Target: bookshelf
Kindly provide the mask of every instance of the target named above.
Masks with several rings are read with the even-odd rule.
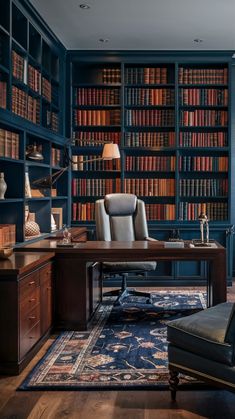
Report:
[[[211,234],[230,249],[232,245],[232,226],[233,218],[231,212],[232,197],[231,162],[232,145],[231,140],[231,57],[220,56],[209,58],[202,54],[180,56],[175,57],[165,54],[137,54],[86,54],[71,52],[68,56],[68,61],[71,68],[71,98],[71,126],[67,126],[68,135],[72,135],[73,141],[72,153],[74,161],[71,174],[72,188],[71,211],[71,223],[75,225],[84,224],[91,230],[95,230],[94,217],[94,202],[106,193],[119,191],[135,194],[145,201],[149,229],[153,237],[163,240],[180,235],[183,239],[200,238],[198,216],[202,210],[209,215]],[[102,152],[100,142],[109,140],[118,143],[121,151],[120,167],[85,165],[84,161]],[[179,278],[205,277],[205,267],[192,262],[191,266],[179,263],[166,267],[159,263],[159,275],[168,279]],[[108,110],[120,110],[120,121],[106,124],[103,114]]]
[[[0,5],[0,161],[0,171],[4,172],[7,189],[4,200],[0,200],[0,218],[2,224],[16,224],[16,246],[30,240],[36,240],[41,237],[45,237],[51,234],[51,217],[52,209],[56,208],[61,211],[62,223],[69,224],[70,219],[69,192],[69,174],[67,170],[53,186],[53,190],[39,189],[33,188],[33,182],[45,176],[51,175],[64,166],[62,157],[65,139],[64,132],[64,106],[63,99],[65,86],[64,61],[65,49],[59,41],[42,21],[28,2],[20,2],[16,0],[3,0]],[[40,228],[40,236],[25,237],[25,211],[27,207],[33,215]],[[39,161],[31,160],[27,157],[27,150],[34,145],[39,148],[44,159]],[[25,173],[28,174],[32,195],[28,196],[25,191]]]
[[[35,16],[29,17],[27,10],[17,1],[12,1],[6,0],[0,6],[0,108],[10,111],[14,114],[34,124],[47,129],[58,134],[63,134],[63,113],[62,98],[64,86],[62,86],[62,74],[61,69],[64,51],[53,42],[51,38],[46,35],[44,37],[45,28],[39,27],[35,20]]]
[[[73,66],[73,101],[72,105],[73,127],[72,138],[73,136],[72,157],[73,161],[72,168],[72,183],[71,187],[72,197],[71,219],[73,223],[82,222],[94,223],[95,214],[94,207],[97,198],[113,191],[117,192],[121,192],[121,167],[120,162],[113,161],[109,162],[102,162],[98,161],[94,162],[86,163],[86,161],[97,157],[101,154],[102,146],[106,141],[112,141],[120,145],[121,133],[121,69],[120,65],[111,64],[106,66],[100,65],[79,65]]]

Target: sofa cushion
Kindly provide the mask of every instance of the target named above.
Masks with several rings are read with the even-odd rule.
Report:
[[[230,315],[225,335],[225,342],[233,343],[234,345],[235,341],[235,304],[233,304],[230,313]]]
[[[225,341],[225,337],[230,317],[233,304],[231,303],[223,303],[216,306],[201,311],[192,315],[169,322],[167,327],[168,339],[172,344],[185,350],[199,355],[209,359],[229,365],[233,365],[233,345]]]

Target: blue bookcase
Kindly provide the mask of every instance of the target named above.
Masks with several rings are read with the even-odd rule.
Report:
[[[35,180],[53,174],[63,166],[62,156],[65,140],[64,107],[65,83],[65,48],[46,25],[28,1],[5,0],[0,3],[0,85],[2,81],[0,100],[0,171],[4,172],[7,188],[5,199],[0,201],[0,216],[1,224],[16,224],[16,241],[18,245],[26,240],[24,229],[25,221],[25,207],[29,206],[29,211],[35,214],[35,219],[40,228],[41,237],[51,234],[51,214],[52,208],[62,208],[62,223],[69,224],[70,220],[69,189],[69,172],[65,171],[53,187],[58,192],[54,197],[50,190],[41,190],[42,196],[29,197],[25,196],[25,172],[28,172],[31,186]],[[43,161],[34,161],[27,158],[26,153],[29,147],[34,145],[40,148],[43,157]],[[55,155],[62,157],[55,161]]]
[[[97,52],[83,53],[72,51],[67,53],[67,73],[69,85],[67,99],[71,112],[67,114],[67,135],[71,135],[75,141],[71,151],[75,159],[72,172],[72,194],[71,203],[72,225],[86,225],[95,236],[94,211],[94,202],[106,193],[118,191],[134,193],[145,201],[150,232],[157,239],[166,240],[170,237],[179,237],[185,239],[199,238],[199,225],[198,216],[201,211],[206,212],[210,220],[211,238],[216,239],[226,246],[228,251],[228,281],[232,278],[233,238],[233,215],[231,210],[233,203],[233,169],[231,157],[234,149],[232,142],[232,103],[231,94],[234,81],[231,53],[206,53],[116,52]],[[182,284],[189,279],[194,284],[202,283],[206,273],[204,263],[183,263],[165,264],[158,264],[157,274],[159,283]],[[96,167],[83,164],[85,160],[101,152],[101,143],[109,140],[118,142],[121,152],[121,162],[119,167]],[[119,115],[118,123],[112,125],[112,115],[105,120],[104,116],[107,110],[111,113],[116,110]],[[153,280],[150,276],[149,285],[153,285]]]
[[[231,283],[233,260],[234,188],[234,143],[235,127],[234,122],[235,96],[231,94],[234,89],[235,75],[232,51],[211,52],[107,51],[67,51],[38,14],[28,0],[5,0],[0,3],[0,133],[6,132],[6,143],[12,142],[6,153],[0,147],[0,171],[4,172],[7,185],[6,199],[0,202],[0,223],[16,223],[17,243],[25,242],[24,227],[25,205],[35,214],[42,233],[46,235],[50,234],[52,208],[62,209],[63,223],[88,226],[91,238],[95,238],[94,203],[101,196],[111,191],[134,192],[145,201],[147,211],[150,234],[156,238],[166,240],[172,236],[186,239],[199,238],[198,213],[203,209],[209,215],[211,236],[226,246],[228,258],[228,279]],[[74,160],[73,164],[56,183],[57,196],[45,190],[44,195],[31,198],[25,197],[25,170],[29,175],[30,182],[55,173],[63,166],[63,161],[58,159],[68,138],[73,138],[73,144],[69,152]],[[205,264],[158,264],[157,283],[170,284],[184,283],[190,279],[192,284],[202,283],[205,276]],[[87,159],[99,156],[105,141],[114,141],[120,145],[121,161],[110,163],[84,163]],[[26,149],[34,144],[40,148],[44,158],[41,162],[30,162],[26,156]],[[15,147],[16,137],[18,142],[17,157]],[[157,279],[149,277],[149,285]]]

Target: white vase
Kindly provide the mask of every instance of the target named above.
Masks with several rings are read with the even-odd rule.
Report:
[[[5,199],[5,194],[7,187],[7,185],[4,178],[4,173],[2,172],[0,172],[0,199]]]

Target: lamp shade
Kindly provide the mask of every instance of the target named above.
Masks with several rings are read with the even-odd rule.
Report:
[[[105,144],[104,145],[102,153],[102,159],[105,160],[109,160],[116,159],[120,158],[120,154],[119,149],[117,144],[109,143]]]

